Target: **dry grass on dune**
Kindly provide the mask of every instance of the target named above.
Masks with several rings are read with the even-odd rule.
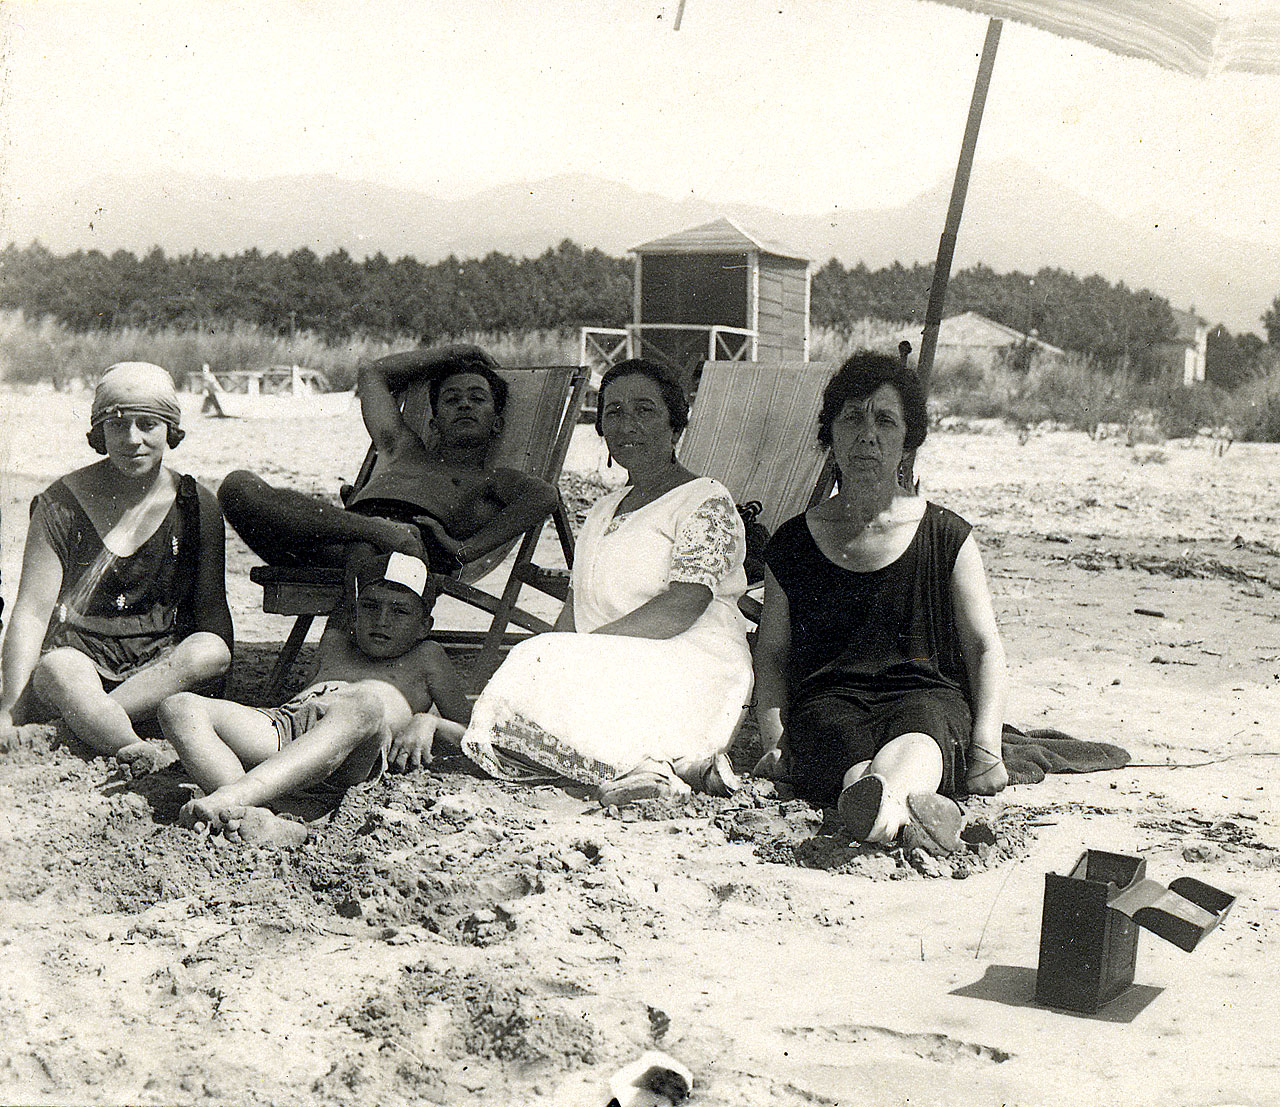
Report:
[[[278,334],[266,328],[243,323],[219,323],[202,330],[126,327],[108,331],[76,332],[50,319],[29,320],[19,311],[0,312],[0,378],[16,383],[50,381],[60,388],[94,380],[107,365],[126,360],[148,360],[167,367],[177,380],[199,372],[205,363],[217,370],[257,369],[276,364],[295,364],[324,372],[336,391],[352,387],[356,363],[420,344],[411,335],[396,343],[360,337],[331,345],[312,332]],[[490,351],[500,363],[514,366],[576,363],[578,354],[577,334],[544,330],[520,332],[474,332],[439,340],[475,343]]]

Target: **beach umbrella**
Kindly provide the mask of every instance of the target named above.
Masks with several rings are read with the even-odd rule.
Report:
[[[1121,55],[1144,59],[1175,71],[1202,78],[1225,72],[1280,73],[1280,6],[1273,0],[928,0],[988,16],[989,21],[932,282],[918,364],[921,378],[928,386],[951,266],[985,101],[1004,19],[1021,22],[1064,37],[1080,40]]]
[[[1118,54],[1146,59],[1168,69],[1199,77],[1228,72],[1280,73],[1280,6],[1273,0],[930,0],[996,18],[1022,22],[1064,37],[1079,39]]]

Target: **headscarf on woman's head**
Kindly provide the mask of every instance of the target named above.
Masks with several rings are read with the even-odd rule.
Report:
[[[106,454],[105,439],[101,424],[110,418],[122,415],[148,415],[164,421],[168,425],[167,444],[172,448],[182,440],[184,433],[179,427],[180,409],[173,379],[164,368],[148,362],[120,362],[105,370],[96,388],[91,409],[90,429],[87,436],[90,446],[99,454]]]

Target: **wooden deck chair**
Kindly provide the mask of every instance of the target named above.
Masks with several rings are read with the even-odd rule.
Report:
[[[511,623],[532,634],[552,629],[547,622],[517,607],[520,591],[526,584],[563,601],[567,593],[567,570],[535,565],[533,558],[545,521],[483,557],[464,566],[456,575],[432,574],[437,590],[493,615],[487,631],[438,631],[433,636],[447,645],[481,646],[478,670],[484,674],[496,667],[502,648],[522,636],[506,632]],[[504,418],[504,430],[493,458],[495,465],[517,469],[541,479],[556,488],[589,378],[589,369],[576,366],[543,366],[500,370],[510,387]],[[269,683],[270,695],[278,696],[316,615],[329,615],[341,595],[342,570],[331,568],[288,568],[265,565],[252,568],[249,578],[263,587],[263,612],[295,616],[295,621],[274,666]],[[405,421],[429,441],[430,404],[425,379],[406,390],[401,399]],[[573,536],[563,502],[558,498],[551,517],[567,568],[572,566]],[[500,596],[476,587],[476,583],[499,565],[518,544],[516,559]],[[371,445],[353,487],[359,488],[371,475],[377,454]]]
[[[739,506],[755,500],[762,506],[757,519],[772,535],[778,525],[830,495],[834,485],[834,470],[826,450],[817,446],[816,435],[823,390],[836,368],[828,362],[764,362],[714,361],[703,365],[688,425],[677,449],[681,463],[697,474],[712,477],[724,483]],[[746,597],[742,606],[747,616],[758,619],[759,603]]]

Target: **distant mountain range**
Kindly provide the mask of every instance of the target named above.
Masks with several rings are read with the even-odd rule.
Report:
[[[480,257],[494,250],[518,256],[533,256],[566,239],[616,255],[641,242],[726,214],[750,231],[805,252],[820,265],[833,256],[846,265],[932,262],[950,194],[949,180],[898,207],[799,216],[733,203],[717,204],[697,199],[674,201],[594,176],[571,174],[490,189],[460,200],[442,200],[429,194],[324,176],[296,176],[246,182],[175,174],[162,177],[100,177],[85,188],[6,198],[2,238],[24,245],[36,238],[56,253],[91,247],[143,252],[157,244],[168,253],[292,250],[306,245],[321,255],[342,247],[358,258],[380,251],[392,258],[409,254],[427,263],[447,256]],[[956,268],[981,262],[1000,272],[1051,266],[1146,287],[1235,331],[1260,329],[1259,317],[1280,290],[1280,242],[1268,246],[1237,241],[1199,227],[1123,219],[1015,160],[975,167],[958,242]]]

